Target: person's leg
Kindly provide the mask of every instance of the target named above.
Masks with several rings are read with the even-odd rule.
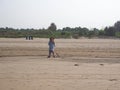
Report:
[[[52,51],[53,57],[55,57],[54,51]]]
[[[51,56],[51,50],[49,50],[49,54],[48,58],[52,57]]]

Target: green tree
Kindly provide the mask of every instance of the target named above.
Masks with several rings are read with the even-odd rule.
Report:
[[[48,30],[55,31],[57,30],[57,25],[56,27],[55,23],[51,23],[51,24],[48,28]]]
[[[99,30],[99,36],[104,36],[105,35],[105,31],[103,30]]]
[[[113,26],[109,27],[110,28],[106,27],[104,31],[105,31],[105,35],[110,36],[115,36],[115,30]]]
[[[87,28],[80,28],[79,31],[79,36],[87,36],[89,32],[89,29]]]
[[[120,38],[120,32],[116,32],[115,35],[116,37]]]
[[[120,21],[118,21],[114,24],[114,28],[116,32],[120,32]]]

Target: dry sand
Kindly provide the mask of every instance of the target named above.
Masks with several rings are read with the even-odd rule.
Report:
[[[56,52],[61,56],[58,58],[52,58],[48,59],[47,57],[48,53],[48,39],[42,39],[34,38],[36,39],[30,41],[23,38],[19,39],[1,38],[0,41],[0,90],[120,90],[120,40],[108,39],[56,39]]]

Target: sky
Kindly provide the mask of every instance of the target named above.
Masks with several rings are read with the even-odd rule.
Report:
[[[21,28],[37,28],[35,29],[43,28],[47,28],[49,27],[51,23],[55,23],[58,29],[62,29],[64,27],[81,27],[94,28],[98,28],[100,29],[105,27],[106,26],[110,26],[114,25],[115,22],[120,20],[120,0],[0,0],[0,27],[4,27]]]

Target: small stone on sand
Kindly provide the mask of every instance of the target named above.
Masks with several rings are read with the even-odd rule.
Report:
[[[79,64],[74,64],[74,66],[79,66]]]

